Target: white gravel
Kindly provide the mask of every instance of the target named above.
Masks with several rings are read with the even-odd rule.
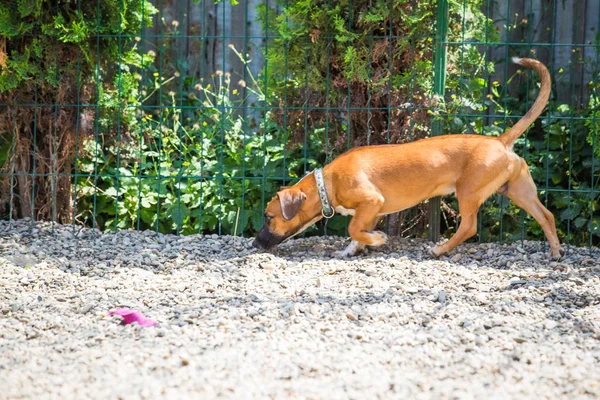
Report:
[[[250,251],[251,240],[238,238],[236,251],[231,237],[201,236],[182,237],[130,231],[102,234],[86,229],[57,226],[16,221],[9,229],[7,221],[0,224],[0,399],[152,398],[313,399],[414,399],[597,398],[600,394],[600,266],[598,250],[568,248],[567,256],[559,262],[548,262],[542,242],[519,242],[511,245],[465,244],[449,256],[436,260],[426,255],[430,243],[416,240],[395,240],[376,252],[346,260],[331,259],[330,254],[348,242],[335,237],[300,239],[284,244],[277,255]],[[108,311],[118,307],[132,308],[159,322],[155,328],[119,325],[119,317],[107,317]]]

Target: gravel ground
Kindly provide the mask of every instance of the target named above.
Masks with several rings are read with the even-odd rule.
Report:
[[[251,240],[237,238],[236,248],[232,237],[202,236],[181,237],[131,231],[104,234],[66,226],[34,225],[18,220],[9,229],[7,221],[0,225],[0,398],[58,399],[85,398],[199,398],[356,399],[389,398],[399,399],[596,398],[600,395],[600,252],[570,247],[564,260],[549,263],[543,243],[466,244],[447,257],[432,260],[426,251],[432,243],[415,240],[395,240],[374,252],[347,260],[332,259],[330,255],[349,240],[335,237],[299,239],[283,244],[276,255],[251,251]],[[120,307],[132,308],[159,322],[154,328],[120,324],[120,317],[108,317],[108,311]]]

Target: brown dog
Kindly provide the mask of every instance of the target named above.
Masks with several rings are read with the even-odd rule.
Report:
[[[525,161],[513,152],[513,143],[541,113],[547,104],[551,88],[551,80],[547,68],[536,60],[515,58],[513,62],[535,70],[541,76],[541,90],[531,109],[510,129],[498,137],[460,134],[429,138],[406,144],[370,146],[351,149],[323,168],[321,181],[320,170],[314,171],[289,188],[282,189],[268,204],[265,211],[265,224],[253,243],[256,248],[268,249],[299,233],[322,218],[331,207],[341,214],[354,216],[348,226],[352,242],[345,250],[335,253],[339,256],[352,256],[366,246],[380,246],[386,242],[387,237],[383,232],[373,231],[382,216],[409,208],[429,198],[456,193],[461,219],[457,232],[446,242],[433,248],[430,252],[436,256],[446,253],[476,233],[476,220],[479,207],[489,196],[496,192],[506,195],[517,205],[532,215],[541,226],[549,243],[551,258],[558,259],[562,256],[553,216],[538,199],[536,188]],[[322,181],[323,188],[320,192],[316,185]]]

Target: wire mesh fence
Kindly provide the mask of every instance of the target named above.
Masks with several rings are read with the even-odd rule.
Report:
[[[555,214],[561,239],[567,243],[594,246],[600,238],[600,214],[597,210],[598,182],[597,102],[600,83],[598,66],[600,5],[584,0],[571,7],[555,0],[440,0],[436,2],[377,0],[276,0],[263,1],[115,0],[90,2],[54,0],[50,2],[17,0],[0,7],[0,216],[6,219],[21,218],[87,225],[102,229],[152,229],[160,232],[252,235],[261,226],[264,206],[282,185],[287,185],[351,147],[406,142],[437,134],[466,133],[498,135],[525,114],[537,94],[537,77],[508,63],[512,55],[538,58],[549,66],[554,81],[553,94],[546,112],[517,143],[516,152],[527,160],[544,204]],[[450,235],[456,228],[458,216],[453,198],[442,198],[394,215],[385,220],[387,233],[416,236]],[[541,227],[502,196],[493,196],[480,210],[478,240],[543,239]],[[339,216],[307,233],[346,234],[347,218]]]

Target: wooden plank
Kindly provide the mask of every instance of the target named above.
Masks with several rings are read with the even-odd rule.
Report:
[[[587,82],[584,82],[585,75],[584,56],[584,47],[578,46],[573,47],[571,71],[574,88],[572,92],[575,96],[575,99],[572,99],[574,105],[578,108],[585,106],[585,97]],[[586,27],[586,20],[587,0],[580,0],[574,3],[575,15],[573,25],[573,43],[578,44],[583,44],[585,39]]]
[[[600,1],[587,1],[587,6],[585,16],[585,29],[583,43],[590,45],[596,43],[596,40],[598,33],[600,17]],[[588,68],[584,68],[583,87],[583,98],[587,103],[590,93],[590,86],[587,84],[594,79],[592,72],[600,67],[600,60],[596,48],[590,46],[584,48],[584,58]]]
[[[535,43],[550,43],[552,40],[552,31],[555,17],[553,8],[553,4],[551,0],[531,0],[532,21],[534,29],[533,42],[535,47]],[[550,67],[551,55],[551,48],[546,46],[538,46],[536,47],[538,59],[546,65]]]

